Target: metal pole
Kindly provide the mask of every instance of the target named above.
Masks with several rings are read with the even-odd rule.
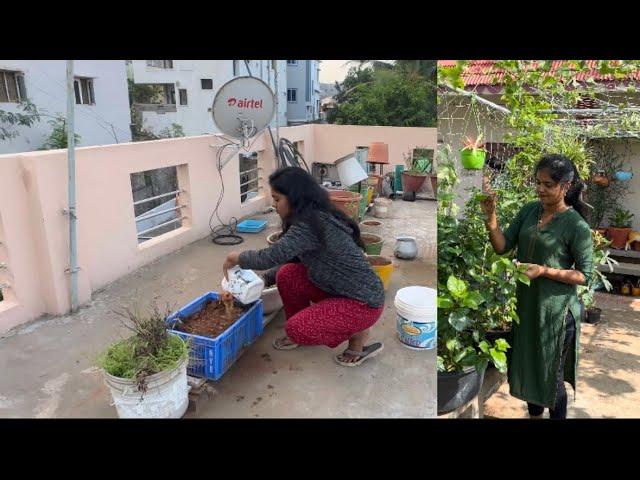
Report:
[[[69,234],[70,256],[70,300],[72,313],[77,309],[78,300],[78,282],[77,275],[78,269],[77,264],[76,209],[75,160],[74,112],[75,104],[74,85],[73,60],[67,60],[67,116],[68,170]]]
[[[473,98],[487,106],[494,109],[499,111],[507,115],[511,113],[510,110],[502,106],[496,104],[486,99],[475,93],[466,91],[452,86],[445,83],[441,84],[447,88],[461,95]]]
[[[275,107],[276,115],[276,145],[280,146],[279,145],[280,138],[279,135],[279,93],[278,80],[279,76],[278,75],[278,71],[279,67],[278,60],[273,60],[274,70],[274,81],[276,97]]]

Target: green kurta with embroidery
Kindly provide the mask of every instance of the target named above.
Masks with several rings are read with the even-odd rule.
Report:
[[[508,368],[508,376],[511,395],[528,402],[550,408],[556,405],[556,379],[564,341],[566,316],[569,308],[576,322],[575,340],[568,353],[564,369],[564,380],[570,383],[575,391],[576,386],[581,309],[577,294],[577,286],[564,283],[544,277],[538,277],[528,286],[519,282],[517,293],[517,312],[521,321],[513,326],[512,346]],[[504,234],[506,241],[506,252],[517,246],[517,259],[523,263],[532,263],[556,269],[574,269],[582,272],[588,282],[593,270],[593,251],[591,229],[579,213],[572,208],[556,214],[545,226],[537,228],[543,211],[541,202],[537,201],[525,205],[519,212]]]

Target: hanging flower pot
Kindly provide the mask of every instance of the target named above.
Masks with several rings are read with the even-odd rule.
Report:
[[[461,161],[462,164],[465,169],[474,170],[479,170],[483,168],[486,157],[486,151],[483,144],[481,143],[482,135],[479,135],[477,139],[472,141],[468,136],[460,153]]]
[[[606,187],[608,186],[610,182],[608,178],[602,175],[595,175],[593,178],[593,183],[599,186]]]
[[[461,158],[461,163],[465,169],[474,170],[479,170],[483,168],[485,161],[486,156],[486,152],[482,150],[463,150],[460,152]]]
[[[615,171],[615,176],[616,180],[621,181],[626,181],[630,180],[633,176],[633,172],[621,171],[617,171],[616,173]]]

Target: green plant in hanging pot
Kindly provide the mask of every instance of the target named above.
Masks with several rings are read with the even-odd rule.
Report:
[[[466,138],[463,147],[460,152],[461,163],[465,169],[472,170],[479,170],[483,168],[487,153],[482,142],[482,133],[475,140],[469,137]]]

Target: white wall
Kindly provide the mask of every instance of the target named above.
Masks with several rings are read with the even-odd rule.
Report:
[[[614,150],[617,154],[622,155],[625,161],[624,170],[632,169],[633,177],[629,182],[630,192],[622,201],[622,208],[630,211],[634,215],[632,223],[632,228],[637,231],[640,231],[640,142],[633,140],[630,141],[628,148],[624,145],[625,141],[618,141],[612,140],[610,142]],[[603,220],[604,225],[609,225],[608,218],[611,215],[607,214]]]
[[[158,133],[166,128],[170,128],[173,123],[180,124],[177,112],[167,112],[162,114],[152,111],[142,111],[142,118],[143,128],[148,131]],[[189,136],[186,132],[185,135]]]
[[[81,137],[79,146],[101,145],[130,142],[131,138],[128,93],[125,60],[75,60],[74,65],[74,75],[80,77],[90,77],[94,79],[95,105],[75,105],[75,130]],[[50,115],[61,114],[66,116],[67,105],[66,88],[66,60],[0,60],[0,70],[15,70],[23,72],[27,97],[41,110],[45,110]],[[0,142],[0,154],[38,150],[52,131],[52,126],[48,125],[49,118],[42,117],[40,121],[30,127],[18,127],[19,137]],[[0,109],[11,112],[22,112],[15,103],[0,103]]]
[[[317,103],[320,98],[319,85],[319,60],[308,60],[310,67],[311,81],[307,84],[306,77],[307,60],[298,60],[296,65],[287,65],[287,89],[297,88],[297,98],[295,103],[288,103],[288,122],[309,122],[319,118],[319,113]],[[309,101],[306,100],[307,89],[311,92]]]
[[[194,136],[213,133],[220,133],[213,121],[210,109],[216,93],[222,85],[233,78],[233,60],[173,60],[173,69],[162,69],[146,66],[146,60],[132,60],[134,81],[138,83],[158,84],[169,83],[175,84],[177,113],[160,115],[152,112],[143,112],[144,124],[151,127],[153,132],[158,133],[155,128],[161,129],[173,122],[182,126],[186,136]],[[249,60],[249,67],[252,75],[266,82],[275,90],[275,76],[269,60]],[[286,75],[286,71],[279,60],[279,91],[284,93],[284,104],[286,108]],[[244,76],[249,75],[244,60],[239,60],[238,65],[238,76]],[[188,105],[180,105],[179,89],[187,89]],[[213,89],[202,89],[201,82],[203,78],[212,79]],[[286,111],[279,112],[280,126],[286,126]],[[271,127],[277,126],[275,118]]]

